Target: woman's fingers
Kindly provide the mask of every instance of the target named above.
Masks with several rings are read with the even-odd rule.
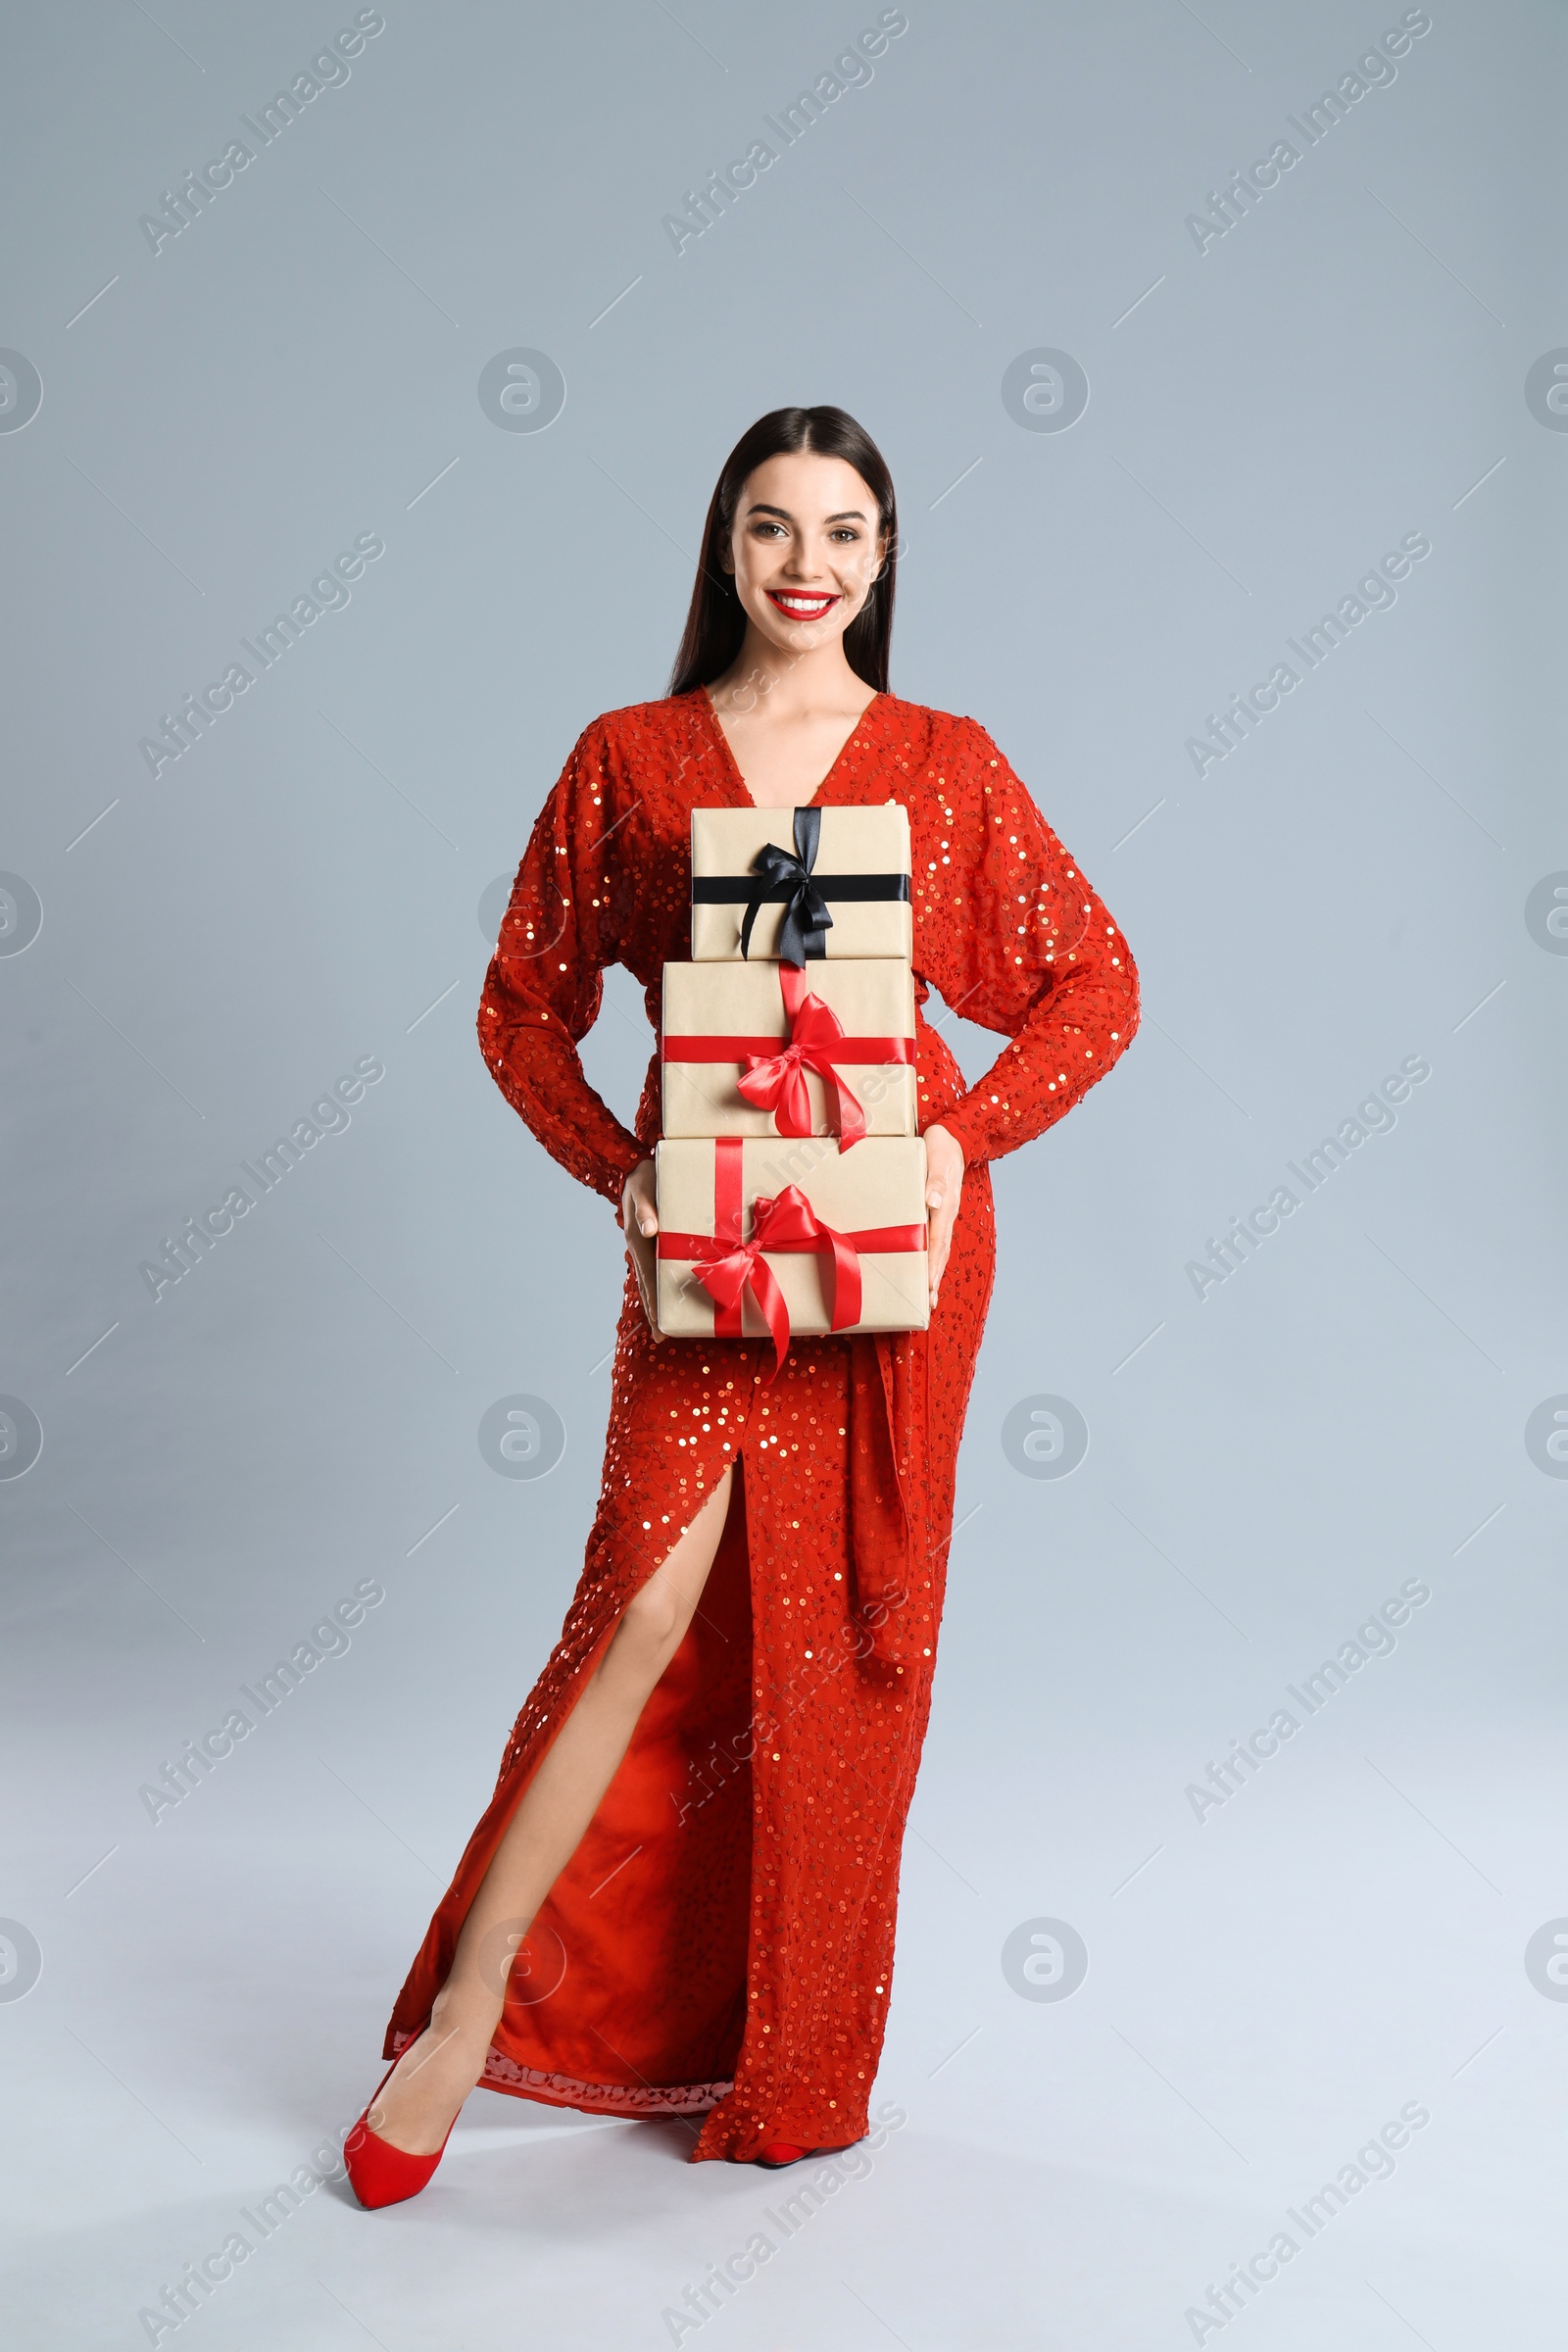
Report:
[[[960,1200],[965,1163],[962,1149],[939,1122],[925,1132],[928,1160],[926,1202],[929,1213],[928,1236],[928,1272],[930,1304],[935,1307],[950,1251],[952,1236]]]
[[[932,1306],[937,1303],[940,1285],[949,1257],[957,1203],[948,1207],[944,1188],[934,1187],[927,1197],[931,1208],[928,1229],[929,1294]]]
[[[645,1161],[632,1171],[625,1181],[622,1192],[622,1218],[623,1224],[628,1213],[635,1217],[638,1232],[647,1239],[655,1236],[660,1228],[655,1205],[654,1167],[652,1161]]]

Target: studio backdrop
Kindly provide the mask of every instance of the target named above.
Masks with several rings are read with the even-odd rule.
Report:
[[[14,19],[4,92],[0,465],[7,685],[0,905],[5,1156],[0,1407],[7,1768],[0,2000],[18,2343],[385,2346],[1022,2347],[1525,2343],[1551,2305],[1568,1975],[1561,1678],[1568,1422],[1561,1195],[1568,882],[1559,713],[1568,334],[1557,250],[1563,20],[1541,0],[1054,5],[449,7],[83,2]],[[1145,993],[1133,1051],[1066,1122],[997,1167],[1000,1277],[964,1437],[934,1714],[906,1851],[879,2144],[792,2207],[754,2169],[685,2165],[682,2126],[608,2124],[478,2095],[428,2196],[390,2217],[357,2211],[335,2151],[372,2085],[386,2014],[570,1596],[596,1497],[624,1260],[612,1213],[547,1157],[495,1088],[473,1034],[481,980],[535,812],[591,717],[663,693],[719,463],[764,410],[830,401],[860,419],[890,460],[904,522],[893,691],[983,721],[1128,934]],[[593,1084],[629,1120],[653,1043],[631,976],[614,969],[584,1055]],[[1001,1043],[932,1004],[971,1078]]]

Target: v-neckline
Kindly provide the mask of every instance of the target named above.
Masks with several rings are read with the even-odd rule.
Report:
[[[742,805],[767,812],[772,807],[756,802],[749,789],[706,686],[699,685],[694,691],[702,706],[708,727],[717,746],[731,784]],[[856,743],[871,714],[888,697],[879,689],[864,708],[840,746],[830,765],[807,802],[780,805],[790,807],[814,807],[837,773],[849,750]]]

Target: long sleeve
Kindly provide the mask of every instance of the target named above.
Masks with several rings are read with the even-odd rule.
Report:
[[[939,796],[915,857],[916,964],[955,1011],[1011,1040],[986,1074],[941,1121],[972,1160],[996,1158],[1035,1137],[1062,1116],[1124,1053],[1139,1024],[1137,969],[1117,926],[988,734],[975,721],[958,719],[939,769]]]
[[[539,1141],[570,1173],[618,1206],[623,1178],[648,1153],[587,1082],[577,1048],[600,1012],[604,966],[617,960],[617,938],[630,885],[617,860],[623,844],[610,815],[611,768],[603,727],[598,721],[581,736],[536,822],[516,877],[484,986],[477,1021],[481,1050],[493,1077]]]

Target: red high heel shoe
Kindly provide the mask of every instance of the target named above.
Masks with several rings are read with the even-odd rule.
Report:
[[[830,2147],[806,2148],[793,2143],[778,2141],[764,2144],[754,2161],[769,2169],[780,2169],[812,2156],[826,2156],[847,2151],[848,2147],[856,2143],[840,2143]]]
[[[453,2129],[433,2154],[416,2154],[400,2150],[377,2135],[368,2124],[368,2112],[399,2063],[396,2059],[346,2138],[343,2151],[349,2182],[362,2206],[371,2210],[411,2198],[424,2188],[440,2161]]]

